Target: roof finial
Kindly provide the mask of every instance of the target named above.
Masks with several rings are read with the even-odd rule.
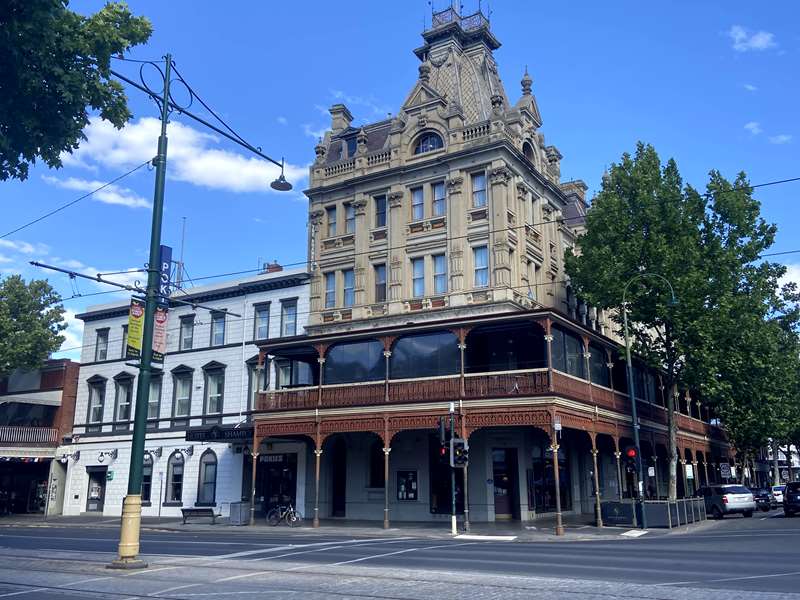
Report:
[[[527,96],[531,95],[532,83],[532,79],[528,72],[527,66],[526,64],[524,75],[521,81],[522,91],[523,95]]]

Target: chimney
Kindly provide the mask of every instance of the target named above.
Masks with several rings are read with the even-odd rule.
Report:
[[[273,273],[282,271],[283,267],[276,261],[270,263],[264,263],[264,272],[269,273]]]
[[[347,129],[350,125],[353,119],[352,115],[348,109],[344,104],[334,104],[329,110],[332,117],[332,123],[331,127],[333,135],[339,133]]]

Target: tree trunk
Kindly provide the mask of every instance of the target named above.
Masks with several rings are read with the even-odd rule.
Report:
[[[677,385],[670,380],[667,402],[667,411],[669,435],[669,449],[668,447],[669,473],[668,500],[674,502],[677,498],[677,426],[674,412],[677,398]]]
[[[778,456],[779,448],[777,440],[773,439],[772,442],[773,468],[773,486],[778,486],[780,484],[779,461]]]
[[[790,482],[794,481],[792,466],[792,452],[791,450],[792,446],[790,442],[787,442],[786,450],[785,454],[787,461],[788,481]]]

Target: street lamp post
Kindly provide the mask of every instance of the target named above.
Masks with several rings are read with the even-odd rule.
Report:
[[[160,95],[147,87],[142,79],[142,86],[112,70],[112,74],[147,94],[159,104],[161,124],[157,155],[153,161],[156,171],[147,283],[144,321],[133,429],[127,494],[123,502],[118,558],[108,565],[109,568],[124,569],[146,568],[147,564],[139,558],[141,514],[141,493],[148,401],[152,369],[154,320],[156,306],[159,299],[160,261],[160,251],[167,155],[167,124],[172,110],[188,116],[281,168],[280,176],[270,184],[273,189],[280,191],[292,190],[292,185],[285,179],[283,159],[280,163],[262,153],[260,149],[249,144],[236,134],[230,135],[176,104],[170,96],[170,82],[174,70],[180,82],[185,83],[174,65],[171,54],[164,56],[163,89]],[[195,96],[191,88],[187,85],[190,95]]]
[[[639,279],[646,277],[655,277],[664,281],[669,288],[671,296],[671,305],[676,303],[674,291],[670,282],[664,277],[658,274],[650,273],[642,273],[635,276],[628,281],[623,291],[622,302],[627,377],[629,398],[631,402],[631,413],[633,424],[634,445],[636,452],[636,456],[639,502],[642,508],[641,515],[641,529],[647,529],[647,519],[643,499],[643,468],[640,442],[639,427],[632,366],[629,333],[627,316],[626,295],[630,284]]]

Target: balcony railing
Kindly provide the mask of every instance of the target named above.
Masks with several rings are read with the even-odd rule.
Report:
[[[43,427],[7,426],[0,426],[0,444],[5,445],[48,446],[57,446],[59,441],[59,430],[55,428]]]

